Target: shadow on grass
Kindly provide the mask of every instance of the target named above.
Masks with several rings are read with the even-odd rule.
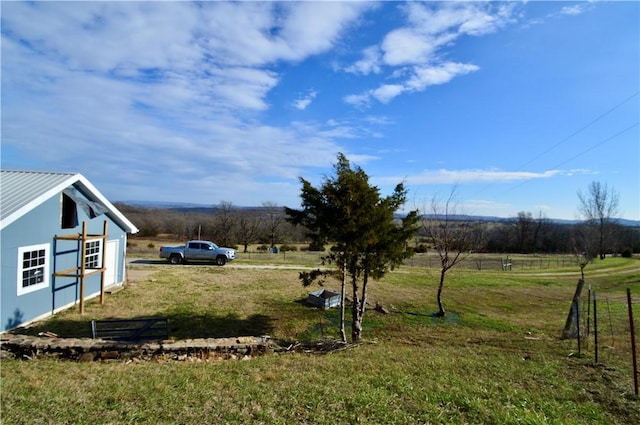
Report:
[[[219,338],[245,336],[259,336],[272,334],[273,329],[273,319],[267,315],[256,314],[243,319],[232,313],[226,316],[204,315],[194,315],[174,313],[160,314],[152,317],[163,317],[168,319],[169,336],[176,339]],[[39,323],[27,328],[17,329],[10,333],[16,334],[37,335],[42,332],[51,332],[62,338],[91,338],[91,318],[87,317],[86,320],[59,320],[53,319],[49,321]],[[149,318],[149,315],[144,317],[119,317],[111,319],[130,319]]]
[[[413,312],[409,311],[404,311],[403,315],[415,318],[418,321],[427,323],[438,324],[455,324],[460,323],[461,318],[459,313],[455,312],[449,312],[444,316],[440,316],[438,312],[428,313]]]

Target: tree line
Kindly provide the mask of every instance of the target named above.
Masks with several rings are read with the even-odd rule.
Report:
[[[115,204],[139,229],[138,237],[155,238],[163,236],[182,241],[199,238],[213,241],[222,246],[235,247],[242,251],[255,244],[271,247],[296,244],[309,244],[308,249],[315,251],[324,249],[314,244],[302,229],[286,221],[285,207],[267,201],[258,207],[237,207],[225,201],[205,209],[183,209],[153,208],[121,204]],[[573,254],[575,250],[577,230],[592,222],[588,220],[577,223],[556,222],[541,214],[522,211],[516,217],[494,221],[482,220],[466,220],[462,217],[450,217],[451,226],[467,227],[473,224],[479,234],[474,249],[478,252],[499,253],[546,254],[563,253]],[[640,227],[625,226],[612,221],[604,224],[602,253],[616,255],[627,255],[640,252]],[[427,252],[434,247],[426,229],[420,227],[413,242],[414,252]],[[589,228],[601,226],[600,219]]]

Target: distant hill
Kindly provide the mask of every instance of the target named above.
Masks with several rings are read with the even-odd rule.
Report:
[[[157,209],[165,209],[184,212],[201,213],[205,214],[212,213],[216,210],[216,205],[207,205],[192,203],[168,202],[136,201],[118,201],[118,203],[124,204],[130,206]],[[451,219],[462,221],[480,221],[498,223],[506,223],[513,222],[518,217],[509,217],[509,218],[493,216],[463,215],[455,215]],[[640,220],[632,220],[620,218],[613,220],[621,225],[631,227],[640,227]],[[561,219],[547,218],[550,222],[558,224],[575,224],[581,222],[577,220]],[[261,206],[254,206],[250,207],[233,205],[235,209],[252,210],[259,210],[264,208]]]

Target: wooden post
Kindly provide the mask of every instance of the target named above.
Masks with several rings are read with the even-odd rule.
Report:
[[[103,226],[102,243],[102,258],[100,284],[100,302],[102,306],[105,301],[105,282],[106,260],[106,249],[107,237],[108,223],[106,219]]]
[[[639,393],[638,384],[638,369],[636,353],[636,349],[635,334],[633,314],[633,305],[632,305],[630,288],[627,288],[627,294],[628,310],[630,326],[631,342],[632,360],[633,368],[634,390],[636,397],[637,397]]]
[[[578,315],[579,305],[581,294],[582,289],[584,284],[584,280],[580,279],[577,284],[567,319],[562,334],[562,339],[569,339],[574,337],[573,328],[574,323],[578,329],[580,325],[577,315]]]
[[[340,324],[340,331],[341,340],[344,344],[347,342],[345,330],[345,295],[347,272],[347,267],[344,254],[343,252],[342,265],[342,276],[341,287]]]
[[[594,342],[595,348],[594,346],[595,362],[597,365],[598,361],[598,338],[597,315],[597,300],[596,293],[594,290],[593,295],[593,313],[594,335]]]
[[[588,340],[590,331],[590,326],[591,300],[591,284],[589,284],[588,287],[587,309],[587,320],[586,337]]]
[[[85,284],[85,277],[86,265],[85,256],[87,232],[87,226],[86,221],[83,221],[82,232],[80,243],[80,257],[81,262],[80,277],[80,303],[79,307],[80,311],[80,315],[84,313],[84,306]]]
[[[575,306],[575,318],[577,325],[577,339],[578,355],[581,356],[581,341],[580,320],[580,310],[579,301],[574,301],[572,305]]]

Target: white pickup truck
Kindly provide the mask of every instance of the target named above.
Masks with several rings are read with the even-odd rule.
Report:
[[[183,246],[161,246],[159,253],[160,258],[166,258],[172,264],[181,264],[190,261],[209,261],[221,266],[225,265],[226,263],[235,259],[236,253],[235,249],[222,247],[217,246],[215,243],[209,241],[193,240],[188,242]]]

